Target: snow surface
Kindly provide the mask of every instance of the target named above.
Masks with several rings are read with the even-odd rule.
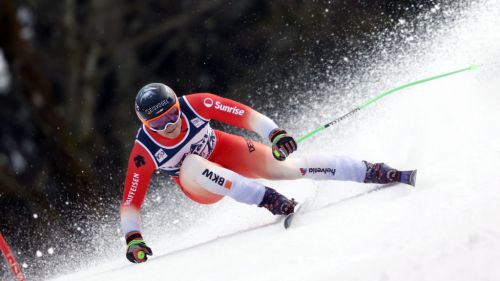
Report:
[[[353,183],[300,181],[271,183],[287,195],[303,198],[307,193],[318,192],[313,210],[298,217],[292,228],[286,231],[265,210],[236,203],[227,198],[217,205],[204,207],[211,212],[194,225],[177,234],[160,237],[144,236],[155,253],[146,264],[131,264],[124,258],[124,245],[112,259],[99,262],[68,275],[58,277],[54,280],[347,280],[500,280],[500,68],[500,1],[478,1],[455,12],[454,21],[446,21],[429,35],[420,38],[412,35],[416,43],[403,50],[396,50],[397,56],[380,57],[378,64],[357,72],[374,72],[379,86],[386,89],[412,81],[478,63],[484,64],[480,69],[419,85],[390,96],[363,110],[350,120],[303,143],[300,153],[308,153],[319,150],[374,161],[382,161],[401,169],[419,168],[417,188],[399,185],[369,193],[376,186]],[[333,106],[332,110],[312,121],[319,124],[346,113]],[[352,108],[379,92],[370,91],[362,97],[353,97],[345,109]],[[311,113],[326,106],[322,103],[311,109]],[[354,88],[361,92],[363,86],[359,82]]]

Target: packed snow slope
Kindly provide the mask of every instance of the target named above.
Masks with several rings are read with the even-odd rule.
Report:
[[[325,95],[325,102],[314,105],[306,115],[317,117],[304,119],[299,135],[345,113],[369,98],[391,87],[481,62],[482,68],[419,85],[394,94],[359,112],[356,116],[302,144],[297,155],[309,153],[338,154],[371,161],[383,161],[398,169],[419,169],[416,188],[398,185],[368,193],[375,185],[339,182],[316,182],[304,181],[269,183],[286,194],[301,199],[307,194],[317,192],[313,210],[300,216],[292,228],[286,231],[267,211],[226,199],[214,206],[202,206],[208,214],[177,234],[152,235],[146,228],[144,236],[155,253],[146,264],[129,264],[124,255],[124,246],[118,249],[114,258],[55,279],[65,280],[285,280],[500,280],[500,31],[500,3],[496,1],[478,1],[454,11],[453,20],[445,21],[425,36],[408,35],[407,49],[386,49],[388,55],[375,58],[377,63],[358,70],[352,77],[354,94],[337,101],[330,97],[336,89],[326,86],[316,93]],[[368,74],[371,81],[362,81]]]

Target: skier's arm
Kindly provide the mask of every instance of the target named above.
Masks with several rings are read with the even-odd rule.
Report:
[[[268,117],[245,105],[235,101],[212,94],[205,93],[187,95],[186,97],[192,108],[201,116],[206,119],[213,119],[238,127],[251,130],[257,133],[264,139],[269,139],[272,144],[273,157],[280,161],[284,161],[287,156],[297,150],[297,144],[293,138],[287,134],[285,130],[279,128],[277,124]]]
[[[136,141],[129,157],[127,173],[125,181],[123,197],[120,208],[121,224],[122,230],[125,235],[128,233],[135,231],[140,231],[141,225],[140,210],[152,175],[156,168],[155,162],[150,155],[142,145]]]
[[[241,128],[247,129],[255,132],[265,139],[268,139],[272,131],[278,128],[278,126],[273,120],[250,107],[230,99],[225,98],[209,93],[198,93],[185,96],[189,103],[196,112],[205,119],[213,119],[219,121]]]

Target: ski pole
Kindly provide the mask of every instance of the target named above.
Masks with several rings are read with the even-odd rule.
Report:
[[[17,281],[25,281],[25,278],[21,271],[21,270],[19,266],[15,260],[4,238],[2,234],[0,232],[0,249],[2,252],[11,269],[12,273]]]
[[[419,84],[456,74],[470,70],[473,70],[481,66],[479,65],[471,65],[471,66],[453,71],[437,75],[405,84],[391,89],[384,92],[367,101],[349,112],[338,118],[310,132],[298,138],[297,138],[296,142],[299,143],[310,137],[339,122],[351,116],[362,109],[363,109],[382,98],[388,95],[406,88]]]

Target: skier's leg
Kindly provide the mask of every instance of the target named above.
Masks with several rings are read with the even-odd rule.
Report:
[[[273,214],[287,214],[293,211],[295,204],[293,201],[288,199],[274,190],[265,186],[258,182],[249,179],[209,161],[197,155],[189,155],[183,162],[180,172],[179,180],[183,190],[192,199],[199,202],[208,200],[217,196],[228,196],[242,203],[259,205],[259,207],[265,207],[270,210]]]
[[[372,163],[365,161],[358,160],[345,156],[309,155],[297,161],[301,167],[301,173],[307,178],[323,180],[338,180],[359,182],[368,183],[380,183],[385,184],[387,183],[398,182],[415,185],[415,179],[416,171],[400,171],[390,167],[383,163]]]
[[[285,161],[277,161],[272,155],[271,148],[259,142],[244,138],[240,136],[229,134],[221,131],[215,130],[217,138],[217,144],[215,149],[209,159],[209,160],[248,178],[279,179],[296,179],[301,177],[300,172],[295,163],[295,160],[289,159]]]
[[[308,155],[301,157],[297,157],[293,155],[284,161],[277,161],[272,155],[270,147],[255,141],[244,139],[243,137],[229,134],[223,132],[217,131],[218,147],[214,152],[210,160],[242,175],[252,178],[261,178],[273,180],[287,180],[303,178],[307,178],[319,180],[334,180],[375,183],[401,182],[414,185],[415,171],[399,171],[381,163],[374,164],[344,156],[326,155]]]
[[[187,197],[196,202],[202,204],[213,204],[221,200],[224,196],[210,192],[206,189],[202,187],[197,184],[185,180],[186,184],[181,183],[179,176],[174,176],[173,179],[177,184],[181,190]]]
[[[363,162],[346,156],[324,155],[307,155],[297,159],[296,162],[299,167],[300,173],[302,177],[318,180],[335,180],[346,181],[363,182],[366,174],[366,166]]]
[[[230,170],[224,168],[197,155],[188,155],[182,165],[179,178],[182,185],[189,193],[193,194],[202,195],[207,192],[223,196],[229,196],[237,201],[249,204],[259,204],[262,200],[265,190],[264,185],[246,178]]]
[[[218,143],[213,155],[210,160],[242,175],[252,178],[261,178],[273,180],[289,180],[303,178],[334,180],[344,180],[362,182],[365,177],[367,168],[363,161],[359,161],[348,157],[328,156],[319,155],[300,157],[291,156],[284,161],[277,161],[272,155],[271,148],[255,141],[244,139],[243,137],[229,134],[224,132],[216,131]]]
[[[415,186],[416,170],[412,171],[400,171],[389,166],[383,163],[372,163],[351,158],[352,157],[328,155],[308,155],[303,157],[294,159],[291,163],[299,169],[302,177],[318,180],[331,180],[350,181],[368,183],[380,183],[384,184],[388,183],[399,182]]]

